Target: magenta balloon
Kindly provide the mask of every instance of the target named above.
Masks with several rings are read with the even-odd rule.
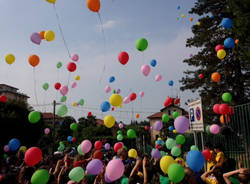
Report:
[[[106,172],[108,179],[111,179],[109,180],[114,181],[120,178],[123,174],[125,169],[124,165],[122,161],[117,159],[112,159],[114,160],[111,160],[108,164],[106,168]]]
[[[124,105],[125,104],[128,104],[130,102],[130,98],[129,97],[125,97],[123,100]]]
[[[179,133],[185,133],[189,128],[190,122],[189,124],[189,119],[184,116],[180,116],[176,118],[174,122],[174,126],[178,134]]]
[[[75,184],[75,182],[71,180],[70,181],[69,180],[67,184]]]
[[[74,61],[78,61],[79,60],[79,56],[77,54],[73,54],[71,57],[72,60]]]
[[[110,86],[106,86],[105,90],[107,94],[108,93],[111,91],[111,87]]]
[[[144,96],[144,92],[142,91],[139,93],[140,97],[143,97]]]
[[[107,143],[104,145],[105,150],[109,150],[110,149],[110,145],[111,144]]]
[[[213,134],[218,134],[220,131],[220,126],[216,124],[214,124],[210,126],[210,132]]]
[[[159,150],[157,149],[152,149],[151,154],[152,157],[157,159],[161,158],[161,154]]]
[[[163,128],[163,124],[162,121],[156,121],[153,126],[153,129],[159,131]]]
[[[33,33],[30,38],[33,43],[40,45],[41,41],[41,37],[39,33]]]
[[[151,70],[149,65],[142,65],[141,68],[141,72],[142,72],[144,76],[148,76],[150,72],[150,70]]]
[[[124,125],[122,124],[124,123],[119,123],[119,128],[122,129]]]
[[[97,175],[102,171],[103,165],[102,161],[98,159],[94,159],[92,160],[88,163],[88,164],[86,168],[86,170],[88,174]]]
[[[49,128],[45,128],[44,132],[46,135],[50,133],[50,129]]]
[[[86,154],[87,153],[91,150],[92,146],[92,143],[88,140],[84,140],[81,144],[81,146],[82,152]]]
[[[73,88],[75,88],[77,85],[76,81],[75,83],[74,81],[71,86]]]
[[[8,152],[9,151],[9,147],[10,146],[6,145],[4,147],[4,152]]]
[[[66,96],[68,92],[69,88],[68,90],[68,86],[62,86],[60,89],[60,93],[64,96]]]
[[[162,76],[159,74],[158,73],[155,77],[155,81],[159,82],[160,81],[162,80]]]
[[[107,183],[111,183],[112,182],[107,176],[106,171],[105,174],[105,182]]]

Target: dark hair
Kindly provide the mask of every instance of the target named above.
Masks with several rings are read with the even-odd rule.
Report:
[[[209,147],[207,148],[212,149],[212,144],[209,142],[208,141],[205,145],[205,147]]]
[[[223,147],[221,143],[217,143],[214,145],[214,149],[218,149],[222,151],[223,151]]]
[[[213,173],[220,184],[224,184],[225,182],[224,183],[223,173],[221,168],[215,168],[213,172]]]
[[[237,177],[240,182],[242,182],[246,183],[250,181],[250,174],[249,173],[247,174],[238,174],[238,177]]]

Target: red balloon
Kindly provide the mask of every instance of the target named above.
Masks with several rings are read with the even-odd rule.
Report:
[[[180,99],[178,98],[177,97],[174,101],[175,106],[176,105],[180,103]]]
[[[92,116],[92,113],[90,112],[88,112],[88,117]]]
[[[93,155],[94,160],[95,159],[99,159],[102,160],[103,158],[103,154],[100,150],[96,150]]]
[[[204,74],[199,74],[199,78],[202,79],[204,78]]]
[[[130,101],[134,101],[136,98],[136,93],[132,93],[129,95]]]
[[[73,144],[74,143],[78,142],[77,141],[77,140],[74,136],[72,139]]]
[[[59,90],[61,87],[61,83],[57,82],[57,84],[56,82],[54,86],[56,90]]]
[[[75,63],[74,62],[70,62],[67,64],[67,68],[69,72],[74,72],[75,71],[77,67]]]
[[[95,147],[95,149],[100,150],[102,147],[102,142],[100,141],[96,141],[94,145]]]
[[[220,104],[215,104],[213,107],[213,109],[214,113],[219,114],[220,114]]]
[[[146,125],[145,128],[146,132],[147,131],[149,130],[149,126]]]
[[[220,44],[215,47],[216,52],[217,52],[222,49],[224,49],[224,46]]]
[[[129,56],[127,52],[123,51],[124,52],[120,52],[118,56],[118,58],[119,62],[123,65],[127,64],[127,63],[129,60]]]
[[[114,107],[112,107],[111,110],[114,111]]]
[[[119,143],[115,143],[114,148],[115,153],[116,152],[124,146],[122,144],[118,142]]]
[[[7,101],[7,97],[4,95],[0,95],[0,102],[6,102]]]
[[[25,163],[29,166],[33,166],[40,162],[42,158],[42,151],[37,147],[32,147],[28,149],[25,153],[25,159],[24,157]]]
[[[219,108],[219,110],[220,114],[224,115],[229,114],[230,110],[230,107],[226,104],[221,104]]]
[[[160,147],[160,145],[156,144],[155,147],[157,149],[161,148]]]
[[[202,151],[202,153],[206,161],[211,159],[212,155],[209,149],[206,149]]]
[[[169,97],[165,100],[164,105],[166,107],[172,104],[173,100],[171,97]]]

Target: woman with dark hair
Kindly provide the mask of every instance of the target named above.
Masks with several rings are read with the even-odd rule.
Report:
[[[201,179],[207,184],[223,184],[225,183],[223,178],[223,174],[220,168],[213,168],[212,170],[208,171],[201,175]]]

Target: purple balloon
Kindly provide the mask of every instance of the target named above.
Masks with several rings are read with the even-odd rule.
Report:
[[[120,94],[121,90],[119,89],[117,89],[116,93],[119,94]]]
[[[163,128],[163,124],[162,121],[156,121],[153,126],[153,129],[159,131]]]
[[[9,146],[7,145],[4,146],[4,151],[7,152],[9,151]]]
[[[161,158],[161,154],[159,150],[157,149],[152,149],[151,154],[151,155],[153,158],[160,159]]]
[[[86,170],[88,174],[97,175],[102,171],[103,165],[102,161],[98,159],[94,159],[92,160],[88,163],[88,164],[86,168]]]
[[[110,145],[111,144],[107,143],[104,145],[105,150],[109,150],[110,149]]]
[[[189,124],[189,119],[184,116],[180,116],[176,118],[174,122],[174,126],[178,134],[179,133],[185,133],[189,128],[190,122]]]
[[[41,37],[39,33],[33,33],[30,37],[31,41],[36,44],[40,45],[41,41]]]

